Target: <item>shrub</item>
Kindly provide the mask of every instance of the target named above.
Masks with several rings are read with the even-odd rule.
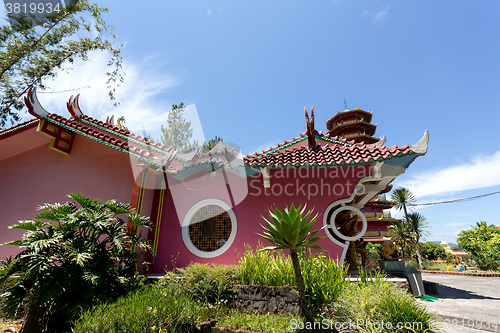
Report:
[[[68,195],[77,202],[81,207],[72,202],[61,204],[46,204],[40,207],[34,221],[21,221],[8,229],[22,229],[27,230],[22,239],[7,244],[22,246],[24,250],[15,257],[2,262],[0,273],[0,284],[6,285],[3,302],[3,311],[12,318],[24,305],[25,309],[25,320],[21,331],[30,333],[46,331],[54,332],[67,331],[69,322],[96,302],[114,299],[137,286],[137,271],[136,254],[130,251],[130,246],[136,244],[142,247],[147,247],[140,234],[126,229],[127,222],[118,216],[125,216],[136,226],[150,226],[149,218],[137,216],[128,205],[111,200],[103,202],[84,197],[79,194]]]
[[[422,255],[423,256],[430,260],[434,260],[438,259],[442,260],[446,260],[447,257],[445,249],[441,246],[435,243],[431,242],[425,242],[427,243],[423,243],[419,244],[421,253]]]
[[[399,331],[396,328],[397,323],[411,323],[411,329],[405,327],[400,331],[423,332],[429,332],[430,328],[430,321],[434,319],[434,315],[424,307],[418,304],[412,296],[402,289],[391,285],[390,283],[379,277],[374,279],[370,282],[359,284],[355,284],[335,303],[335,312],[334,321],[341,323],[350,322],[361,323],[359,332],[390,332]],[[370,323],[378,324],[383,322],[385,323],[383,328],[379,330],[375,329],[370,329]],[[392,328],[386,323],[391,323]]]
[[[235,266],[208,264],[192,263],[184,268],[178,268],[175,276],[172,271],[164,277],[161,283],[167,285],[175,282],[175,280],[179,280],[181,287],[194,299],[205,303],[214,304],[230,302],[233,296],[233,286],[237,279],[237,270]]]

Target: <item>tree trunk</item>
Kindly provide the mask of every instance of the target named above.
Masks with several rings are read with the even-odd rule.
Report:
[[[290,254],[294,268],[298,291],[299,291],[299,303],[303,316],[306,318],[307,322],[313,322],[313,319],[308,309],[305,296],[305,289],[299,261],[297,250],[296,248],[290,248]]]
[[[36,302],[35,298],[32,294],[28,300],[26,312],[23,324],[20,333],[40,333],[43,331],[41,323],[42,311]]]
[[[420,270],[421,269],[425,268],[423,266],[422,257],[418,247],[418,241],[414,241],[415,249],[419,266]]]

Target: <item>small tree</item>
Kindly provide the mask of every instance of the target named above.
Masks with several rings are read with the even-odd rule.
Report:
[[[421,243],[419,247],[421,254],[430,260],[440,259],[441,260],[446,260],[447,257],[446,252],[444,248],[438,244],[431,242],[424,242],[426,243]]]
[[[206,140],[203,144],[202,149],[202,153],[207,153],[214,148],[217,144],[219,142],[223,140],[221,137],[215,136],[215,138],[210,140],[207,143]]]
[[[417,212],[412,213],[408,214],[408,220],[405,222],[408,226],[410,232],[410,236],[414,246],[420,268],[420,269],[424,269],[423,268],[422,256],[420,252],[419,245],[420,242],[424,237],[429,235],[426,229],[428,227],[428,223],[425,217]]]
[[[168,125],[167,129],[161,126],[162,135],[161,140],[163,145],[179,150],[182,153],[187,153],[197,148],[199,142],[195,141],[191,143],[192,133],[191,122],[184,119],[183,114],[185,111],[185,107],[184,103],[177,105],[173,104],[171,112],[170,110],[169,112],[167,121]]]
[[[392,235],[391,240],[402,249],[402,253],[400,254],[402,257],[406,254],[411,257],[411,247],[413,244],[407,224],[400,220],[396,222],[392,223]]]
[[[471,229],[463,230],[458,234],[457,240],[460,246],[467,252],[471,253],[473,258],[476,262],[478,267],[483,270],[490,270],[497,269],[500,265],[500,230],[494,224],[488,225],[486,222],[482,221],[471,227]]]
[[[4,127],[8,122],[20,121],[19,112],[25,107],[22,97],[31,87],[46,88],[46,79],[55,77],[60,69],[69,69],[77,58],[87,62],[90,51],[99,50],[108,52],[111,56],[109,63],[110,71],[106,73],[108,77],[107,81],[110,99],[114,99],[116,85],[123,81],[122,66],[121,45],[114,45],[113,27],[106,24],[102,14],[109,10],[87,0],[64,1],[68,6],[54,8],[51,14],[47,14],[47,22],[35,28],[29,20],[21,20],[13,27],[4,25],[0,27],[0,128]]]
[[[84,197],[80,194],[69,194],[81,207],[72,202],[40,205],[34,221],[22,221],[8,228],[27,230],[22,239],[4,244],[21,246],[25,249],[15,257],[2,262],[0,273],[0,285],[7,285],[2,302],[4,312],[13,317],[24,306],[25,316],[21,332],[28,333],[67,331],[69,322],[96,302],[111,300],[134,288],[137,283],[137,271],[136,254],[130,251],[130,246],[134,244],[147,249],[147,243],[141,239],[141,235],[126,229],[127,221],[121,218],[127,217],[135,227],[142,226],[150,228],[149,218],[138,216],[128,205],[111,200],[103,202]]]
[[[269,220],[263,217],[266,224],[263,228],[265,229],[264,234],[258,234],[274,245],[261,249],[260,251],[268,250],[289,249],[294,269],[299,295],[300,306],[302,313],[308,322],[313,322],[313,319],[308,309],[305,296],[305,290],[303,278],[300,266],[298,253],[307,247],[325,251],[321,246],[312,244],[326,237],[313,237],[323,228],[310,232],[313,225],[318,217],[318,213],[309,221],[313,210],[308,211],[303,217],[306,207],[305,205],[301,210],[301,206],[295,207],[293,203],[290,208],[286,207],[281,211],[276,207],[272,210],[268,211]]]
[[[418,248],[418,242],[422,235],[417,229],[418,225],[425,222],[425,218],[419,214],[415,215],[411,218],[409,212],[407,211],[412,209],[416,201],[414,194],[407,188],[402,187],[394,190],[391,194],[391,200],[394,204],[394,208],[398,210],[403,210],[405,215],[404,221],[407,225],[408,229],[410,232],[413,243],[417,257],[419,268],[422,269],[424,268],[420,252]],[[423,218],[424,220],[419,222],[417,218]]]

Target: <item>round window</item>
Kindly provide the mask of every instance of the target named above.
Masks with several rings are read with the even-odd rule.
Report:
[[[218,256],[225,252],[230,246],[234,240],[236,233],[236,219],[233,211],[227,204],[219,200],[213,199],[208,199],[200,202],[192,207],[185,216],[182,233],[185,244],[192,253],[200,257],[206,258],[210,258]]]

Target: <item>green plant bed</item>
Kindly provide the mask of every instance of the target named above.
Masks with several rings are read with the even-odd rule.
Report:
[[[132,332],[136,333],[147,332],[172,332],[188,332],[201,322],[210,318],[216,318],[228,312],[228,307],[211,307],[195,300],[176,285],[148,285],[141,288],[127,296],[123,297],[112,303],[98,305],[92,310],[84,312],[79,320],[75,321],[73,333],[89,333],[93,332],[106,333],[110,332],[117,333]]]
[[[305,285],[305,291],[308,304],[316,308],[321,308],[338,299],[341,293],[350,285],[346,280],[347,272],[347,267],[338,266],[338,262],[323,254],[312,254],[310,253],[300,256],[300,264],[302,269]],[[295,286],[296,284],[294,269],[290,258],[282,251],[278,251],[274,254],[263,252],[253,252],[251,248],[247,248],[244,256],[237,266],[241,284],[252,284],[274,286]]]

